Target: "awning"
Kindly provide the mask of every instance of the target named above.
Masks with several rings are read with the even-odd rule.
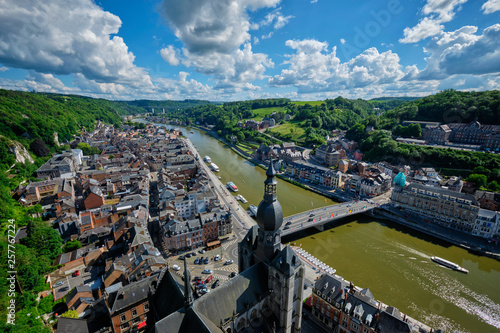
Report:
[[[146,321],[144,321],[140,323],[137,327],[137,329],[141,329],[147,326]]]
[[[205,245],[208,247],[216,246],[221,244],[222,243],[218,240],[214,240],[216,241],[209,242]]]

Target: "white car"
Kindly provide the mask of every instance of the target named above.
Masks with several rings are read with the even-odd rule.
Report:
[[[180,267],[177,265],[173,265],[172,268],[173,270],[178,271],[180,270]]]
[[[212,274],[212,270],[208,269],[206,269],[202,271],[202,274]]]
[[[225,264],[226,265],[228,265],[233,264],[233,260],[230,259],[226,261]]]

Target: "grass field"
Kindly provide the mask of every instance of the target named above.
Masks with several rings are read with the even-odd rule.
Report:
[[[325,103],[324,101],[297,101],[295,102],[291,102],[291,104],[299,105],[303,105],[308,104],[312,106],[316,106]]]
[[[293,121],[277,126],[273,128],[269,129],[270,133],[278,133],[282,135],[292,134],[291,135],[291,141],[298,142],[296,143],[301,143],[305,142],[305,137],[306,137],[304,129],[301,126],[301,122],[299,121]]]
[[[253,148],[257,149],[259,146],[256,144],[245,142],[240,142],[242,143],[237,143],[236,146],[241,149],[248,154],[253,154],[254,151]]]
[[[252,111],[255,115],[252,119],[257,121],[261,121],[266,115],[269,115],[274,112],[284,111],[284,107],[271,107],[269,108],[261,108],[252,110]]]

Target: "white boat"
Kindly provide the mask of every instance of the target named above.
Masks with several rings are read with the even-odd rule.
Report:
[[[211,158],[207,155],[202,159],[207,163],[211,163]]]
[[[210,163],[210,166],[211,170],[216,171],[214,172],[219,172],[219,167],[214,163]]]
[[[257,214],[257,207],[253,205],[249,205],[249,209],[248,207],[251,216],[256,216]]]
[[[434,257],[436,256],[432,257],[431,256],[431,260],[441,265],[454,270],[464,273],[467,273],[470,272],[466,269],[452,262],[439,257]]]
[[[241,194],[237,196],[236,195],[236,199],[242,202],[242,203],[246,203],[248,202]]]

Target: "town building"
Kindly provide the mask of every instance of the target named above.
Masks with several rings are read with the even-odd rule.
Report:
[[[401,314],[396,308],[386,305],[376,300],[369,289],[363,289],[356,287],[350,282],[346,281],[340,277],[324,274],[315,283],[311,297],[310,303],[313,315],[332,332],[349,333],[353,332],[366,333],[389,333],[432,332],[429,328],[419,323],[412,320],[405,315]]]
[[[478,213],[479,207],[477,201],[474,196],[468,194],[460,193],[446,189],[414,183],[402,187],[397,185],[393,191],[391,199],[393,205],[404,209],[424,217],[430,223],[436,223],[454,229],[468,233],[472,233]]]

